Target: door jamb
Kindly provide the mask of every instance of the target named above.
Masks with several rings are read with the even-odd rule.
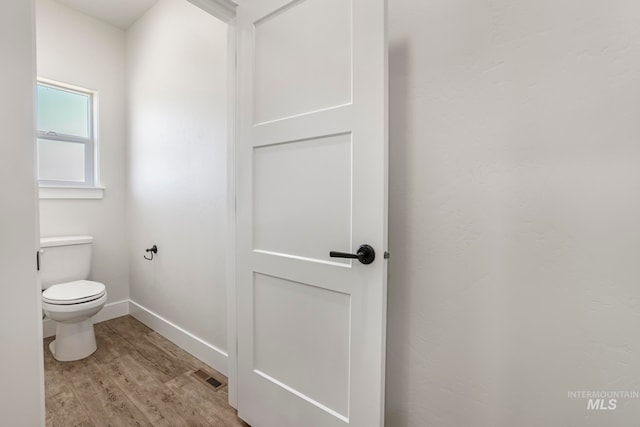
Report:
[[[236,122],[237,88],[236,84],[237,64],[236,8],[239,6],[231,0],[186,0],[208,13],[224,22],[228,25],[227,34],[227,182],[226,241],[226,274],[227,342],[227,352],[228,400],[230,405],[237,409],[238,405],[237,398],[237,311],[236,288],[236,158]]]
[[[228,400],[231,407],[238,408],[237,395],[237,301],[236,270],[237,266],[236,259],[236,179],[236,131],[237,123],[236,119],[237,101],[237,29],[234,10],[234,18],[227,22],[228,26],[227,41],[227,81],[228,85],[227,94],[227,218],[226,285],[227,307],[227,345],[228,361],[227,365],[228,383]]]

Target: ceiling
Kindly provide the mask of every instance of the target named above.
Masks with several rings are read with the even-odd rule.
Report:
[[[94,17],[122,29],[127,29],[137,20],[150,8],[155,4],[157,0],[57,0],[57,1],[81,12]]]

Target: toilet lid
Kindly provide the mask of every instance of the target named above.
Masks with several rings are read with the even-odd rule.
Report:
[[[43,301],[47,303],[64,305],[81,303],[91,301],[99,298],[106,293],[104,284],[97,282],[84,280],[70,282],[53,285],[43,291],[42,296]]]

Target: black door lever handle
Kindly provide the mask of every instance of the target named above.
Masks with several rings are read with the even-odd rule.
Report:
[[[375,252],[373,248],[369,245],[365,244],[360,246],[357,253],[355,254],[334,251],[330,251],[330,257],[342,258],[357,259],[363,264],[371,264],[375,259]]]

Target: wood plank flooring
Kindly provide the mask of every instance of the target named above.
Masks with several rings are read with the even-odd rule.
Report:
[[[238,418],[234,409],[228,405],[227,378],[130,316],[125,316],[94,325],[98,350],[88,358],[74,362],[57,362],[47,348],[53,337],[44,340],[46,411],[46,425],[53,427],[90,426],[165,426],[169,427],[186,426],[243,427],[249,426]],[[203,370],[223,384],[215,389],[194,375],[195,370]]]

